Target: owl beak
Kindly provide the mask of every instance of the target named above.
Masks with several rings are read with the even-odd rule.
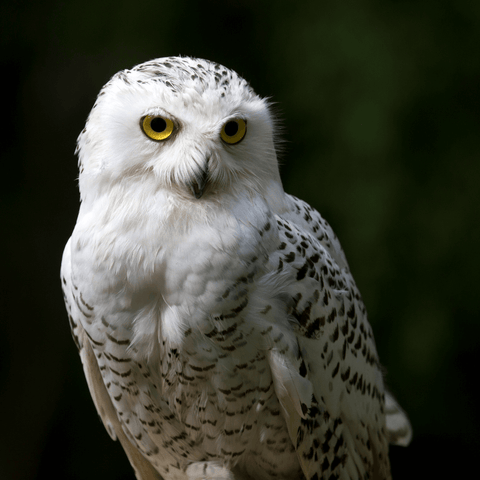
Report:
[[[203,167],[196,175],[192,182],[188,185],[192,193],[196,199],[200,199],[204,192],[205,187],[207,183],[209,171],[209,157],[208,157]]]

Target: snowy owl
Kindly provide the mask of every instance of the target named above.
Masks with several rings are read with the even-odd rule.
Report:
[[[160,58],[117,73],[102,89],[78,139],[81,204],[76,225],[64,251],[61,276],[71,329],[81,357],[90,392],[109,436],[120,441],[139,479],[190,480],[198,479],[237,480],[390,479],[388,443],[407,445],[412,434],[408,418],[385,388],[372,332],[362,300],[336,235],[319,213],[303,201],[284,193],[279,174],[275,142],[276,125],[267,101],[259,97],[242,77],[215,62],[185,57]]]

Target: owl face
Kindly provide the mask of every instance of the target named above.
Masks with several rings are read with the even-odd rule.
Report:
[[[256,95],[245,80],[223,66],[204,60],[179,57],[169,57],[151,61],[117,73],[102,89],[90,114],[85,128],[78,139],[78,150],[80,165],[80,186],[82,197],[92,190],[97,196],[106,191],[114,184],[146,183],[195,202],[241,189],[261,192],[268,181],[280,182],[274,143],[274,125],[266,101]]]

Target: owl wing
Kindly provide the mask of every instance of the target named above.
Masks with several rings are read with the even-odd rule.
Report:
[[[159,474],[138,450],[137,448],[133,446],[126,436],[118,419],[117,414],[106,389],[93,351],[88,339],[83,328],[79,323],[78,330],[78,338],[83,347],[80,351],[81,358],[85,374],[90,392],[98,413],[103,423],[113,440],[118,439],[122,445],[133,468],[137,479],[140,480],[161,480],[162,478]]]
[[[289,313],[298,344],[297,351],[272,351],[270,361],[275,387],[289,431],[290,436],[307,479],[349,479],[368,478],[378,480],[391,478],[388,456],[388,442],[395,437],[387,431],[385,415],[385,393],[381,369],[375,346],[372,330],[368,322],[365,308],[339,243],[330,227],[315,210],[305,203],[293,197],[289,197],[290,209],[277,218],[280,245],[278,251],[270,257],[271,266],[277,270],[278,275],[286,276],[290,279],[285,285],[289,299]],[[395,402],[389,394],[387,402],[397,414],[396,432],[408,431],[408,421],[401,410],[393,408]],[[305,380],[311,383],[311,388],[305,387]]]
[[[70,243],[67,243],[62,260],[62,286],[64,294],[64,298],[68,313],[72,335],[79,351],[88,386],[97,411],[107,431],[113,440],[119,440],[126,453],[138,480],[162,480],[161,476],[138,450],[128,439],[123,429],[104,383],[90,340],[80,321],[77,317],[74,306],[75,301],[71,283]]]

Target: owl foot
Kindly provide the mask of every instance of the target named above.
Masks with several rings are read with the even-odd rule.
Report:
[[[221,465],[215,462],[196,462],[198,463],[193,463],[187,467],[186,472],[189,480],[235,480],[235,476],[228,468]]]

